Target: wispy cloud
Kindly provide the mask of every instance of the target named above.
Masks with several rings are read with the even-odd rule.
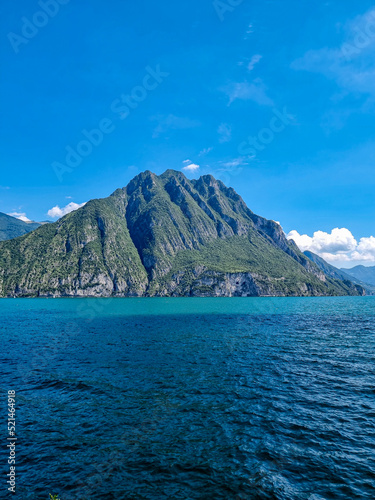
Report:
[[[250,36],[253,32],[254,34],[254,27],[253,23],[250,23],[247,28],[244,36],[244,40],[247,40]]]
[[[232,131],[231,126],[225,123],[221,123],[218,128],[219,140],[220,143],[230,142],[232,135]]]
[[[303,56],[292,63],[292,69],[322,74],[331,80],[335,81],[338,87],[344,92],[342,96],[346,93],[367,94],[375,96],[375,11],[373,10],[348,22],[345,31],[346,34],[340,46],[334,47],[324,47],[320,49],[307,51]]]
[[[233,177],[240,175],[243,170],[243,167],[248,164],[246,158],[242,157],[238,157],[236,158],[228,159],[216,162],[212,165],[206,168],[204,173],[209,173],[215,176],[217,179],[222,181],[226,186],[230,186],[232,182]]]
[[[84,206],[86,203],[79,204],[72,202],[67,205],[61,209],[58,205],[54,207],[47,212],[47,215],[52,218],[60,218]]]
[[[261,79],[257,78],[251,82],[247,82],[233,83],[224,88],[223,90],[229,98],[228,107],[236,100],[249,100],[254,102],[262,106],[273,106],[274,104],[273,100],[267,95],[267,88]]]
[[[200,126],[201,124],[198,120],[194,120],[186,117],[181,117],[171,114],[167,115],[160,115],[151,117],[151,121],[159,122],[153,132],[152,137],[157,138],[170,130],[181,130],[194,128]]]
[[[201,157],[206,155],[210,153],[214,148],[212,147],[208,147],[206,148],[205,148],[199,152],[198,156]]]
[[[262,55],[257,54],[253,56],[248,64],[247,69],[250,71],[252,71],[257,63],[262,59]]]
[[[321,231],[316,231],[312,237],[305,234],[301,235],[295,230],[291,231],[287,236],[288,239],[293,239],[301,251],[310,251],[317,254],[327,261],[332,263],[339,262],[375,262],[375,239],[373,236],[360,238],[359,243],[354,237],[350,230],[343,228],[335,228],[329,233]]]
[[[235,158],[230,160],[222,161],[220,165],[226,169],[231,169],[236,168],[240,166],[247,165],[248,163],[245,158],[241,157],[237,158]]]
[[[354,60],[348,63],[344,59],[340,49],[334,49],[324,48],[319,50],[313,50],[308,52],[301,58],[295,61],[292,65],[293,69],[308,71],[322,74],[331,80],[335,81],[340,88],[348,92],[355,93],[360,93],[375,94],[375,66],[367,66],[365,69],[363,61]]]

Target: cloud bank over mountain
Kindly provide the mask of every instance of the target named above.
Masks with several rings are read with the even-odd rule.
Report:
[[[306,234],[300,235],[297,230],[292,230],[287,236],[288,240],[293,239],[298,246],[303,251],[310,251],[317,254],[325,260],[332,263],[339,262],[360,262],[375,263],[375,236],[363,237],[358,242],[348,228],[335,228],[329,233],[321,231],[316,231],[311,238]]]

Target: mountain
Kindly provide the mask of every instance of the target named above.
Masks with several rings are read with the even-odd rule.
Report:
[[[304,254],[311,260],[328,276],[335,279],[341,280],[345,282],[351,282],[365,289],[366,293],[370,295],[375,294],[375,286],[371,285],[360,280],[348,274],[343,270],[341,270],[328,263],[323,259],[319,256],[309,251],[305,251]]]
[[[341,270],[353,277],[364,282],[372,285],[375,286],[375,266],[373,267],[369,267],[361,266],[362,265],[349,269],[343,269]]]
[[[21,236],[30,232],[39,227],[41,224],[33,222],[28,223],[3,213],[0,213],[0,241],[9,240]]]
[[[54,223],[41,226],[36,231],[17,239],[0,243],[0,295],[8,297],[49,296],[301,296],[356,295],[364,292],[353,285],[328,277],[298,249],[294,242],[288,242],[280,225],[254,214],[235,191],[209,175],[202,176],[197,180],[189,180],[180,172],[168,170],[160,176],[147,171],[135,177],[125,188],[117,190],[107,198],[89,201],[85,206]]]

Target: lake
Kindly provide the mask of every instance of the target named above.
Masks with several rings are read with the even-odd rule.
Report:
[[[60,500],[117,499],[205,499],[209,500],[286,499],[375,499],[375,297],[344,297],[340,298],[257,298],[89,299],[0,299],[1,385],[3,402],[9,390],[16,390],[16,469],[17,499],[48,499],[48,493],[59,494]],[[0,498],[7,498],[5,478],[8,468],[5,457]],[[6,445],[7,407],[3,404],[3,450]]]

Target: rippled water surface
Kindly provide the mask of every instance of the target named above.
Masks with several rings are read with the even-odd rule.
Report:
[[[105,499],[238,499],[375,499],[375,297],[364,298],[276,299],[183,299],[1,300],[1,354],[0,377],[3,402],[8,388],[17,390],[17,496],[12,498],[47,500],[49,492],[59,494],[62,500]],[[4,469],[0,498],[7,498]]]

